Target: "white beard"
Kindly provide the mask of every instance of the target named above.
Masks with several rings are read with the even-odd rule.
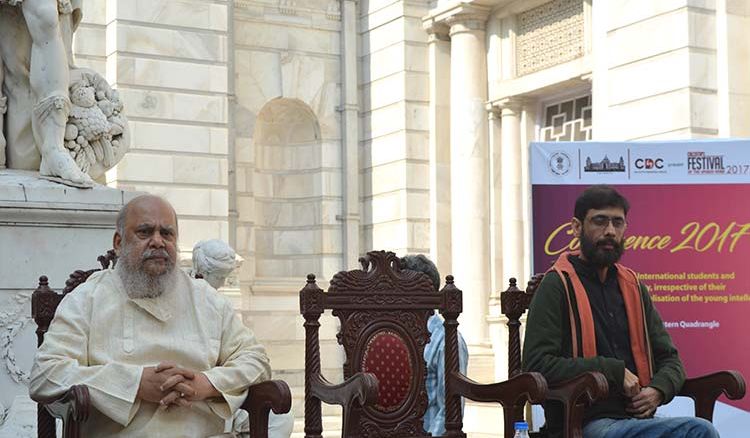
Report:
[[[142,266],[130,264],[130,254],[131,250],[130,246],[123,241],[121,252],[115,267],[115,271],[122,281],[128,295],[131,299],[148,298],[155,298],[160,296],[166,291],[173,288],[177,280],[177,271],[174,263],[170,263],[165,272],[159,275],[152,276],[144,271]],[[145,251],[143,257],[148,257],[148,251]]]

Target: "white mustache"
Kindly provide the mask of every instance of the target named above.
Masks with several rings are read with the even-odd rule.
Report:
[[[165,258],[170,259],[169,253],[164,249],[148,249],[143,252],[141,259],[144,261],[153,258]]]

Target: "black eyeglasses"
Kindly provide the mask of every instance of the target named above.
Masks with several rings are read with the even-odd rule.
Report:
[[[595,226],[600,228],[604,228],[608,227],[610,221],[615,229],[623,229],[627,224],[625,218],[617,216],[612,217],[605,215],[596,215],[590,218],[590,222]]]

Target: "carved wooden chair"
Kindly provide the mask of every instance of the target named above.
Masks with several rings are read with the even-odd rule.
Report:
[[[429,437],[423,427],[423,417],[428,404],[425,381],[427,371],[423,356],[424,348],[431,338],[426,323],[436,308],[445,318],[446,437],[465,437],[462,428],[461,396],[474,400],[499,403],[508,410],[519,409],[528,401],[538,402],[545,397],[547,388],[544,379],[538,373],[522,373],[505,382],[481,385],[459,374],[457,319],[462,310],[462,293],[454,284],[452,275],[446,278],[446,286],[437,294],[428,276],[424,273],[400,269],[398,257],[392,252],[372,251],[360,260],[362,270],[343,271],[333,276],[327,294],[317,286],[315,276],[308,275],[307,283],[300,293],[300,310],[305,319],[306,339],[305,366],[305,437],[320,438],[322,431],[321,402],[341,405],[343,409],[342,435],[347,438],[364,437]],[[341,327],[337,339],[344,348],[346,359],[343,367],[345,382],[338,385],[329,384],[321,374],[318,334],[320,314],[329,309],[340,319]],[[506,434],[513,429],[512,418],[505,416]]]
[[[75,385],[58,398],[37,404],[37,438],[56,438],[56,419],[63,421],[63,438],[81,438],[81,426],[87,419],[92,408],[88,388],[84,385]],[[37,324],[37,346],[41,345],[58,306],[65,295],[72,292],[78,286],[83,283],[95,272],[113,267],[117,260],[114,250],[109,250],[106,255],[97,257],[102,268],[85,271],[77,270],[71,274],[62,293],[58,294],[49,287],[48,278],[44,276],[39,277],[39,285],[32,295],[32,317]],[[250,435],[254,438],[268,438],[268,416],[270,409],[279,414],[289,412],[291,405],[291,391],[284,381],[272,380],[250,386],[247,398],[240,407],[250,414]]]
[[[584,411],[590,405],[608,394],[608,384],[603,374],[596,372],[588,372],[568,381],[550,385],[547,399],[559,402],[563,406],[564,424],[564,437],[569,438],[582,438],[582,426]],[[707,375],[686,380],[678,396],[690,397],[695,403],[695,416],[712,421],[715,402],[722,393],[732,400],[742,399],[747,391],[743,376],[738,371],[721,371]],[[532,297],[545,274],[535,274],[528,283],[525,292],[517,287],[515,278],[510,279],[508,289],[501,293],[502,311],[508,318],[509,334],[509,377],[521,373],[520,317],[528,310]],[[516,418],[522,418],[523,411],[515,412]]]

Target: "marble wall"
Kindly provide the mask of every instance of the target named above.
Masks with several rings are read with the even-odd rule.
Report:
[[[283,379],[292,387],[294,411],[301,416],[304,379],[304,334],[299,313],[298,292],[303,287],[306,273],[315,273],[325,287],[325,280],[343,268],[341,215],[343,200],[341,120],[341,14],[338,1],[320,0],[290,2],[254,1],[235,1],[232,45],[235,103],[231,108],[234,131],[236,185],[232,188],[236,202],[236,248],[245,260],[239,278],[243,296],[239,306],[245,322],[266,346],[276,377]],[[342,351],[335,341],[335,321],[327,314],[322,321],[323,369],[331,381],[341,380]]]
[[[164,196],[173,204],[180,218],[180,244],[183,258],[189,259],[192,246],[199,240],[211,238],[228,238],[228,178],[227,29],[227,1],[208,2],[193,0],[110,0],[106,2],[92,2],[96,11],[102,12],[100,35],[107,77],[112,85],[117,87],[126,104],[126,113],[130,121],[132,136],[131,150],[117,167],[107,174],[107,183],[122,188],[144,191]],[[90,62],[100,62],[98,56]]]
[[[725,0],[717,2],[717,52],[719,75],[719,136],[744,137],[750,137],[750,73],[750,38],[746,35],[750,25],[750,3],[743,0]],[[736,37],[743,34],[745,37]]]
[[[233,49],[237,102],[233,109],[236,140],[237,245],[243,256],[251,261],[240,279],[247,285],[265,281],[299,279],[309,272],[329,277],[341,268],[341,231],[335,217],[341,205],[341,185],[340,130],[336,108],[340,101],[339,38],[339,17],[328,1],[314,1],[279,8],[265,1],[236,3]],[[295,258],[294,245],[307,245],[297,250],[309,257]],[[266,256],[256,258],[256,252]]]
[[[636,2],[617,1],[593,5],[594,23],[598,24],[594,32],[594,54],[607,52],[607,56],[598,56],[594,70],[594,138],[599,139],[613,139],[622,140],[713,137],[718,135],[718,86],[716,2],[679,0],[653,2],[644,0]]]
[[[429,81],[427,35],[422,28],[421,19],[428,12],[429,1],[406,1],[362,0],[360,4],[360,64],[361,115],[360,158],[362,213],[362,252],[371,249],[390,249],[400,254],[413,253],[429,253],[429,110]]]

